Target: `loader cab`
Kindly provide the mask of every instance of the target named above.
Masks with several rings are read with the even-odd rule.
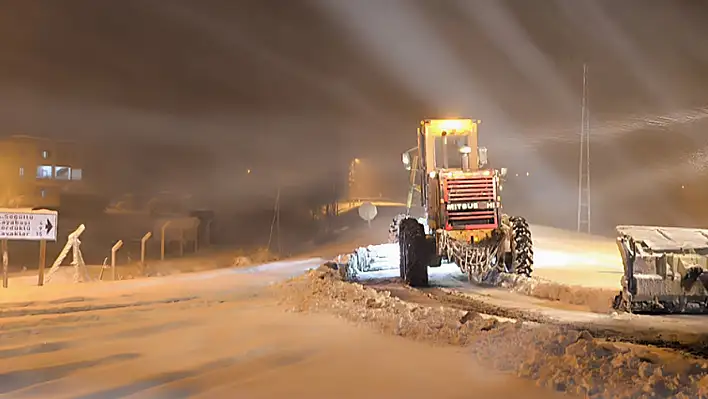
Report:
[[[487,149],[478,145],[478,130],[479,120],[471,119],[435,119],[421,121],[418,137],[418,147],[420,151],[420,169],[424,174],[421,178],[421,204],[424,208],[431,228],[435,229],[440,228],[447,230],[489,230],[497,228],[500,222],[500,205],[498,197],[498,189],[500,178],[496,171],[484,169],[487,164]]]
[[[472,153],[472,148],[469,144],[469,136],[457,135],[452,135],[444,130],[441,135],[433,138],[435,149],[434,147],[435,163],[434,168],[439,170],[442,169],[463,169],[468,170],[471,168],[473,160],[470,160]]]
[[[480,161],[486,161],[486,150],[478,148],[478,128],[479,120],[469,119],[431,119],[421,121],[418,137],[418,146],[421,151],[422,168],[426,175],[443,170],[477,170],[483,166]]]
[[[429,192],[429,187],[436,185],[439,174],[451,171],[460,171],[465,172],[476,171],[485,166],[487,162],[487,155],[486,148],[478,147],[478,125],[482,122],[474,119],[426,119],[421,121],[418,131],[418,167],[421,173],[420,181],[421,197],[421,204],[424,208],[428,208],[431,201],[440,202],[435,191]]]

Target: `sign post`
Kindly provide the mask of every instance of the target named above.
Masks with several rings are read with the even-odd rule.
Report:
[[[41,240],[40,243],[39,266],[38,282],[38,286],[43,286],[44,282],[44,275],[46,264],[46,246],[47,240]]]
[[[39,285],[43,285],[43,267],[46,251],[46,241],[56,241],[57,237],[57,232],[58,212],[49,210],[34,210],[26,208],[0,208],[0,237],[2,256],[3,278],[3,287],[8,288],[9,259],[8,250],[8,241],[40,241],[40,246]]]
[[[3,239],[1,242],[2,254],[3,276],[3,288],[8,288],[8,278],[9,280],[8,271],[9,265],[8,249],[7,240]]]

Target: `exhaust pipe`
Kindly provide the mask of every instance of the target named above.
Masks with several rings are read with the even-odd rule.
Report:
[[[470,158],[471,148],[472,147],[466,146],[460,148],[460,152],[462,160],[462,170],[466,172],[471,170]]]

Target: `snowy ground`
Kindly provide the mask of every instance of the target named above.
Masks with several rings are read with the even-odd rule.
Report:
[[[0,340],[0,398],[219,398],[234,397],[267,398],[285,397],[332,398],[502,397],[549,398],[549,391],[510,375],[482,368],[465,352],[453,347],[439,348],[380,334],[326,314],[301,314],[285,311],[280,289],[268,289],[269,285],[319,265],[324,260],[316,258],[268,264],[246,269],[227,269],[157,278],[81,285],[46,287],[33,291],[30,299],[25,289],[8,290],[2,298]]]
[[[567,309],[607,313],[610,309],[612,298],[620,291],[623,268],[618,250],[614,241],[610,239],[541,226],[532,226],[532,234],[534,242],[534,279],[527,281],[510,282],[512,290],[524,295],[559,302],[554,305],[571,305]],[[455,264],[444,264],[437,268],[429,268],[429,275],[434,286],[443,287],[485,295],[500,295],[509,300],[508,290],[485,289],[469,286],[466,278]],[[368,281],[394,278],[398,276],[398,248],[396,244],[379,244],[371,247],[381,256],[374,267],[385,269],[361,274],[356,277],[362,281]]]
[[[431,288],[423,290],[401,290],[402,286],[398,277],[398,247],[392,243],[371,247],[378,255],[373,266],[384,270],[357,274],[356,281],[381,291],[388,291],[407,300],[420,302],[422,294],[444,304],[473,302],[489,308],[500,309],[499,314],[523,314],[526,320],[542,320],[547,323],[585,328],[600,334],[631,341],[682,348],[693,353],[708,354],[705,344],[708,340],[708,324],[705,316],[682,315],[666,316],[648,316],[617,314],[611,307],[614,296],[619,292],[623,266],[613,240],[544,227],[532,226],[536,257],[534,277],[530,279],[525,278],[505,277],[498,282],[502,287],[482,287],[470,284],[455,264],[444,264],[438,268],[429,268]]]
[[[531,226],[534,245],[534,276],[556,282],[560,284],[575,285],[591,288],[599,288],[619,290],[623,269],[620,256],[614,240],[607,238],[572,232],[554,228],[536,225]],[[398,259],[397,246],[384,244],[375,246],[380,248],[384,255],[390,257],[390,271],[371,275],[378,277],[391,277],[398,273]],[[458,275],[459,271],[455,265],[443,265],[443,267],[429,269],[432,275]]]
[[[308,257],[251,267],[231,268],[154,278],[75,285],[57,284],[39,288],[15,284],[0,294],[0,398],[168,398],[281,397],[336,398],[499,397],[552,398],[561,392],[599,398],[620,397],[708,397],[707,363],[674,351],[627,344],[610,343],[573,328],[490,316],[484,312],[467,311],[424,292],[411,294],[410,301],[401,300],[384,287],[373,288],[339,281],[336,273],[327,269],[301,274],[355,245],[349,242],[316,251],[322,257]],[[615,290],[600,271],[613,274],[621,268],[610,240],[575,235],[551,229],[534,228],[537,245],[537,272],[561,277],[575,271],[589,291],[598,286]],[[540,307],[527,296],[505,291],[475,292],[451,266],[431,270],[440,292],[454,288],[455,295],[483,297],[496,301],[508,300],[510,308],[525,303]],[[391,272],[367,276],[385,282]],[[579,267],[569,268],[567,263],[583,259]],[[594,257],[584,257],[589,247]]]
[[[335,314],[350,321],[376,329],[385,334],[405,337],[412,340],[462,348],[478,364],[491,370],[504,371],[534,381],[537,386],[582,397],[599,398],[708,398],[708,362],[676,351],[622,342],[614,342],[595,336],[586,330],[567,326],[535,322],[527,322],[507,317],[496,317],[461,306],[442,306],[440,301],[419,294],[419,290],[410,290],[417,301],[402,300],[389,291],[341,281],[337,272],[324,267],[289,282],[281,288],[285,294],[284,302],[292,306],[294,311],[305,311],[317,314]]]
[[[553,281],[560,284],[583,286],[581,287],[610,289],[619,291],[623,268],[619,252],[614,240],[607,238],[578,233],[542,226],[531,226],[534,241],[535,257],[535,276]]]

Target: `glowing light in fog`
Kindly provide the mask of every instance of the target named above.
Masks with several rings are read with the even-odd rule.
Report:
[[[546,176],[546,190],[529,192],[530,202],[552,194],[554,198],[574,198],[575,188],[563,183],[557,173],[548,167],[546,161],[523,147],[528,136],[523,134],[524,129],[516,124],[493,100],[494,96],[487,94],[463,62],[456,56],[451,47],[432,27],[417,3],[405,0],[361,0],[357,1],[317,0],[324,14],[349,31],[354,39],[378,61],[385,71],[420,102],[427,104],[430,111],[439,115],[466,115],[486,121],[489,131],[480,135],[490,146],[504,141],[505,134],[511,142],[499,156],[500,160],[525,157],[541,175]],[[575,207],[575,201],[569,201],[558,206]]]

